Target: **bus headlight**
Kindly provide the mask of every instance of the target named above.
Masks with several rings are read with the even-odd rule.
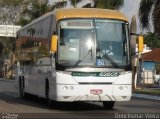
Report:
[[[68,90],[68,87],[66,86],[63,87],[64,90]]]
[[[73,86],[69,86],[69,89],[72,90],[75,88]]]
[[[73,90],[75,88],[72,86],[64,86],[63,89],[66,90]]]
[[[119,90],[127,90],[129,88],[126,86],[119,86]]]

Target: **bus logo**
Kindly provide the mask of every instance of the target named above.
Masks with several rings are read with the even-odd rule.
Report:
[[[100,75],[100,77],[111,77],[118,76],[120,74],[117,72],[102,72],[98,75]]]

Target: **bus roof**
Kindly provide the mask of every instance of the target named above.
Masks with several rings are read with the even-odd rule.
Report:
[[[63,9],[59,9],[53,12],[50,12],[45,14],[38,18],[34,20],[30,23],[26,25],[19,30],[16,32],[18,32],[42,20],[49,16],[54,15],[57,21],[62,19],[69,18],[105,18],[116,19],[121,20],[128,21],[127,17],[125,16],[120,12],[116,10],[101,9],[95,8],[72,8],[68,9],[67,8]]]
[[[129,20],[120,12],[116,10],[101,9],[93,8],[72,8],[70,9],[60,9],[55,12],[56,19],[57,21],[65,18],[106,18],[115,19],[127,21]]]

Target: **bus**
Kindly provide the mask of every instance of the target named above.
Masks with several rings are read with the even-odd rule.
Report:
[[[60,9],[43,15],[20,29],[17,33],[15,55],[16,53],[16,86],[21,97],[23,97],[27,94],[31,94],[40,97],[45,98],[48,100],[64,102],[87,101],[102,102],[105,109],[112,109],[116,101],[128,101],[131,99],[132,91],[132,81],[131,58],[129,24],[127,19],[123,14],[118,11],[114,10],[91,8],[73,8],[71,9]]]

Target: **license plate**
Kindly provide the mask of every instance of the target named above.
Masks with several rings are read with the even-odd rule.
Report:
[[[90,92],[90,94],[98,95],[103,93],[103,90],[101,89],[91,89]]]

